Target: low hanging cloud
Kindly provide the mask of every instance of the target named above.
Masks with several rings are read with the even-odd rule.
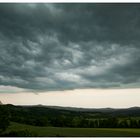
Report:
[[[0,86],[7,86],[27,90],[41,91],[52,90],[62,90],[86,88],[119,88],[140,87],[140,43],[139,39],[140,33],[140,17],[139,19],[140,11],[140,4],[76,4],[23,4],[1,4],[0,5]]]

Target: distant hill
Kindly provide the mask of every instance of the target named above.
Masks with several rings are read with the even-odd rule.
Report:
[[[59,114],[67,114],[71,113],[76,115],[85,114],[83,115],[90,114],[100,114],[104,115],[102,114],[109,116],[107,115],[112,116],[140,116],[140,107],[123,108],[116,108],[118,109],[114,108],[83,108],[69,107],[53,106],[36,105],[24,106],[17,106],[8,104],[4,106],[9,106],[10,108],[10,110],[17,110],[21,111],[22,108],[22,111],[33,112],[35,112],[35,114],[43,115],[44,114],[52,115]]]
[[[2,102],[0,100],[0,105],[2,105]]]
[[[82,115],[87,116],[91,115],[90,116],[94,114],[94,116],[103,116],[101,115],[110,116],[136,116],[140,117],[140,107],[122,108],[90,108],[82,108],[70,107],[52,106],[36,105],[32,105],[26,106],[28,105],[21,106],[19,105],[17,106],[10,104],[5,105],[0,102],[0,104],[4,106],[9,109],[9,112],[20,112],[22,114],[24,112],[31,114],[29,113],[31,113],[35,115],[45,115],[47,114],[49,116],[63,115],[69,115],[71,114],[75,116],[78,115],[78,116]]]
[[[47,106],[41,105],[38,105],[34,106],[31,107],[42,107],[51,109],[60,110],[73,111],[87,113],[85,112],[90,113],[94,113],[98,112],[99,113],[112,114],[116,115],[117,114],[122,115],[126,114],[126,115],[130,114],[131,115],[135,115],[139,114],[140,116],[140,107],[136,107],[124,108],[86,108],[70,107],[54,106]]]
[[[73,107],[69,107],[55,106],[50,106],[40,105],[36,105],[37,108],[37,106],[40,107],[44,107],[52,109],[63,110],[72,111],[85,112],[109,112],[115,110],[112,108],[83,108]]]

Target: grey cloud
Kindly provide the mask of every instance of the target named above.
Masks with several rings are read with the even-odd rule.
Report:
[[[0,26],[2,32],[8,34],[9,38],[16,36],[22,37],[34,40],[36,40],[36,34],[39,33],[56,34],[61,41],[66,42],[72,41],[73,42],[96,40],[101,41],[107,41],[105,40],[112,41],[123,43],[133,42],[139,40],[138,36],[140,35],[139,26],[140,21],[139,18],[139,4],[45,4],[37,4],[33,7],[28,4],[1,4],[0,12],[2,13],[0,18],[1,22]]]
[[[140,86],[139,82],[140,80],[140,59],[139,55],[140,51],[139,45],[140,27],[139,29],[140,19],[139,17],[140,13],[140,4],[94,4],[96,3],[88,4],[54,4],[0,4],[0,85],[17,87],[27,89],[44,91],[45,90],[61,90],[81,88],[112,88],[116,87],[119,88],[135,86]]]

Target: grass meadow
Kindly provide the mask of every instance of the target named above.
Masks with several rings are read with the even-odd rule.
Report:
[[[8,128],[5,133],[7,133],[11,131],[17,131],[27,130],[32,133],[36,135],[34,136],[41,137],[74,137],[139,137],[140,135],[140,129],[136,128],[71,128],[53,127],[41,127],[29,125],[23,124],[12,122]]]

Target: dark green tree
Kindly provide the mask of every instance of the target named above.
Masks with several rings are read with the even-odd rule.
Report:
[[[0,132],[5,131],[7,127],[8,127],[10,122],[9,119],[9,115],[8,111],[4,106],[0,106]]]

